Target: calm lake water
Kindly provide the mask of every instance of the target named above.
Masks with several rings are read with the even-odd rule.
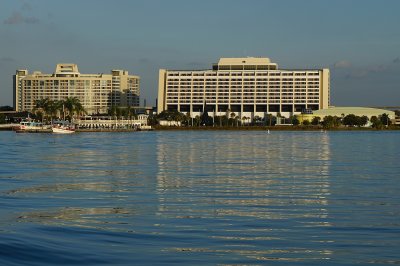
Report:
[[[306,132],[216,131],[165,131],[160,132],[108,133],[81,133],[65,136],[46,134],[16,134],[12,132],[0,132],[0,265],[156,265],[160,264],[205,265],[400,265],[400,132]]]

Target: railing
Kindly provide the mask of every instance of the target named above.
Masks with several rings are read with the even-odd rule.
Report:
[[[139,128],[143,126],[147,126],[147,119],[122,119],[106,120],[102,119],[82,120],[78,119],[73,121],[77,128],[107,128],[111,129],[116,128]]]

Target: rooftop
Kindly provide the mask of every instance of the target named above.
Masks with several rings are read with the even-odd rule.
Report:
[[[371,116],[377,116],[381,115],[385,113],[394,118],[394,112],[389,110],[373,108],[365,107],[331,107],[327,109],[321,109],[313,112],[314,115],[323,116],[329,116],[327,115],[336,116],[341,116],[343,113],[344,115],[353,114],[359,116],[365,115],[370,117]]]
[[[243,57],[245,58],[220,58],[218,64],[219,65],[268,65],[273,64],[269,58],[248,57],[247,57]]]

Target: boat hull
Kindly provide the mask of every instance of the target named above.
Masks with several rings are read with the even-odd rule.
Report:
[[[73,129],[61,128],[53,127],[52,130],[53,133],[60,134],[70,134],[75,133],[75,130]]]

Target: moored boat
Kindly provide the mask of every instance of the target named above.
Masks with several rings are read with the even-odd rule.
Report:
[[[23,121],[17,126],[13,127],[13,130],[18,133],[47,133],[51,132],[51,127],[48,125],[44,125],[40,122],[28,121]]]
[[[52,131],[53,133],[62,134],[68,134],[75,133],[75,126],[71,124],[67,121],[55,121],[54,123],[53,121]]]

